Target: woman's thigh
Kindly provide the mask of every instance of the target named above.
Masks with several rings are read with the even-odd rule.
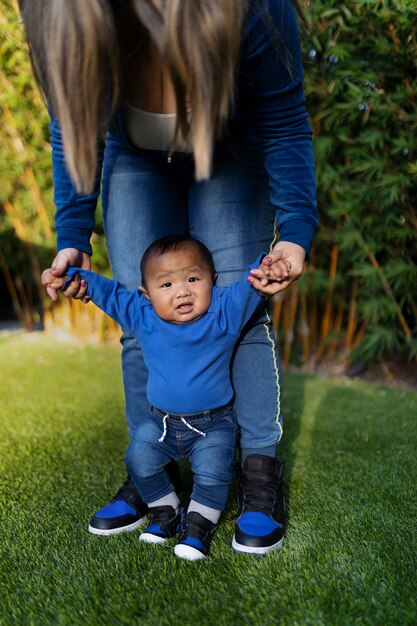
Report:
[[[187,225],[187,189],[183,182],[174,176],[162,152],[142,150],[135,152],[122,149],[118,150],[111,146],[106,157],[103,176],[103,209],[107,246],[114,276],[129,289],[136,288],[140,280],[139,264],[145,250],[154,240],[167,235],[185,232]]]
[[[267,176],[262,164],[256,159],[240,162],[232,161],[215,163],[213,177],[209,181],[192,185],[190,192],[189,218],[191,234],[204,242],[212,252],[220,286],[227,286],[232,282],[239,279],[249,264],[254,262],[262,251],[268,252],[274,240],[275,214],[271,204]],[[279,440],[281,433],[281,381],[279,359],[275,344],[268,308],[264,307],[257,312],[247,324],[241,335],[232,364],[232,378],[236,396],[234,405],[240,428],[242,448],[260,448],[272,446]]]
[[[232,282],[239,279],[248,265],[254,262],[262,251],[268,252],[274,237],[274,210],[271,204],[267,176],[262,164],[255,157],[252,162],[248,160],[244,162],[233,161],[215,162],[212,179],[199,183],[194,183],[190,186],[189,205],[189,226],[191,234],[204,242],[212,252],[220,286],[227,286]]]

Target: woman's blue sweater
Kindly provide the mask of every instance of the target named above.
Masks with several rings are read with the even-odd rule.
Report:
[[[313,237],[318,225],[312,140],[312,133],[305,107],[302,82],[303,75],[298,27],[291,0],[252,0],[243,35],[240,64],[237,77],[236,103],[224,144],[215,147],[215,152],[227,148],[227,144],[251,146],[261,150],[265,168],[269,178],[271,202],[276,212],[276,223],[282,240],[297,243],[309,253]],[[99,150],[96,180],[94,190],[90,195],[77,195],[66,169],[60,126],[57,120],[52,119],[50,126],[53,161],[54,187],[54,199],[57,207],[55,220],[58,251],[69,246],[91,254],[90,238],[95,224],[95,209],[99,194],[103,156],[103,145]],[[121,114],[118,108],[108,129],[108,135],[125,147],[134,150],[124,132]]]

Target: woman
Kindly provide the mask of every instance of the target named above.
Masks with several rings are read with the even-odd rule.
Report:
[[[169,234],[187,232],[204,243],[213,253],[219,284],[226,286],[236,279],[261,250],[270,249],[264,265],[283,290],[300,276],[317,224],[311,131],[304,105],[300,48],[295,12],[289,0],[116,0],[21,0],[21,10],[34,60],[50,106],[58,250],[52,269],[44,271],[43,281],[52,300],[57,300],[54,276],[62,276],[70,264],[90,268],[90,238],[94,223],[94,212],[102,178],[102,197],[107,244],[114,276],[130,290],[140,283],[139,260],[151,241]],[[236,551],[263,554],[282,545],[284,532],[283,465],[274,457],[281,434],[281,392],[280,369],[267,308],[250,320],[237,347],[232,366],[243,465],[240,479],[239,514],[232,546]],[[89,531],[98,534],[109,534],[137,528],[146,511],[129,476],[118,494],[91,519]],[[122,360],[128,429],[132,437],[142,416],[147,412],[145,371],[138,343],[124,331]],[[65,294],[84,299],[86,286],[75,282]],[[278,242],[274,238],[275,224],[281,234]]]

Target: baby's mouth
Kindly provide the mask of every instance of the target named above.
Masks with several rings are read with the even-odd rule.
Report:
[[[193,308],[193,303],[191,302],[186,302],[182,303],[176,307],[176,310],[181,313],[186,313],[190,312]]]

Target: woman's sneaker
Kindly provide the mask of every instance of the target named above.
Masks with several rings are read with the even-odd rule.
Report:
[[[187,514],[182,520],[180,533],[178,542],[174,549],[174,554],[179,557],[188,560],[195,560],[204,559],[208,554],[209,550],[209,546],[213,532],[216,530],[217,526],[199,513],[194,511]]]
[[[273,458],[261,455],[249,455],[243,465],[239,484],[238,507],[239,514],[232,543],[233,550],[240,552],[257,555],[263,555],[282,546],[285,532],[285,503],[282,486],[284,464]]]
[[[146,523],[146,514],[148,510],[147,505],[143,502],[138,493],[133,480],[129,474],[122,486],[108,504],[97,512],[91,519],[88,529],[89,532],[96,535],[111,535],[135,530]]]
[[[151,520],[149,525],[144,532],[140,535],[139,540],[149,543],[163,543],[168,539],[176,535],[179,529],[181,520],[181,513],[176,511],[172,506],[162,506],[160,507],[150,507],[149,512],[151,515]]]

